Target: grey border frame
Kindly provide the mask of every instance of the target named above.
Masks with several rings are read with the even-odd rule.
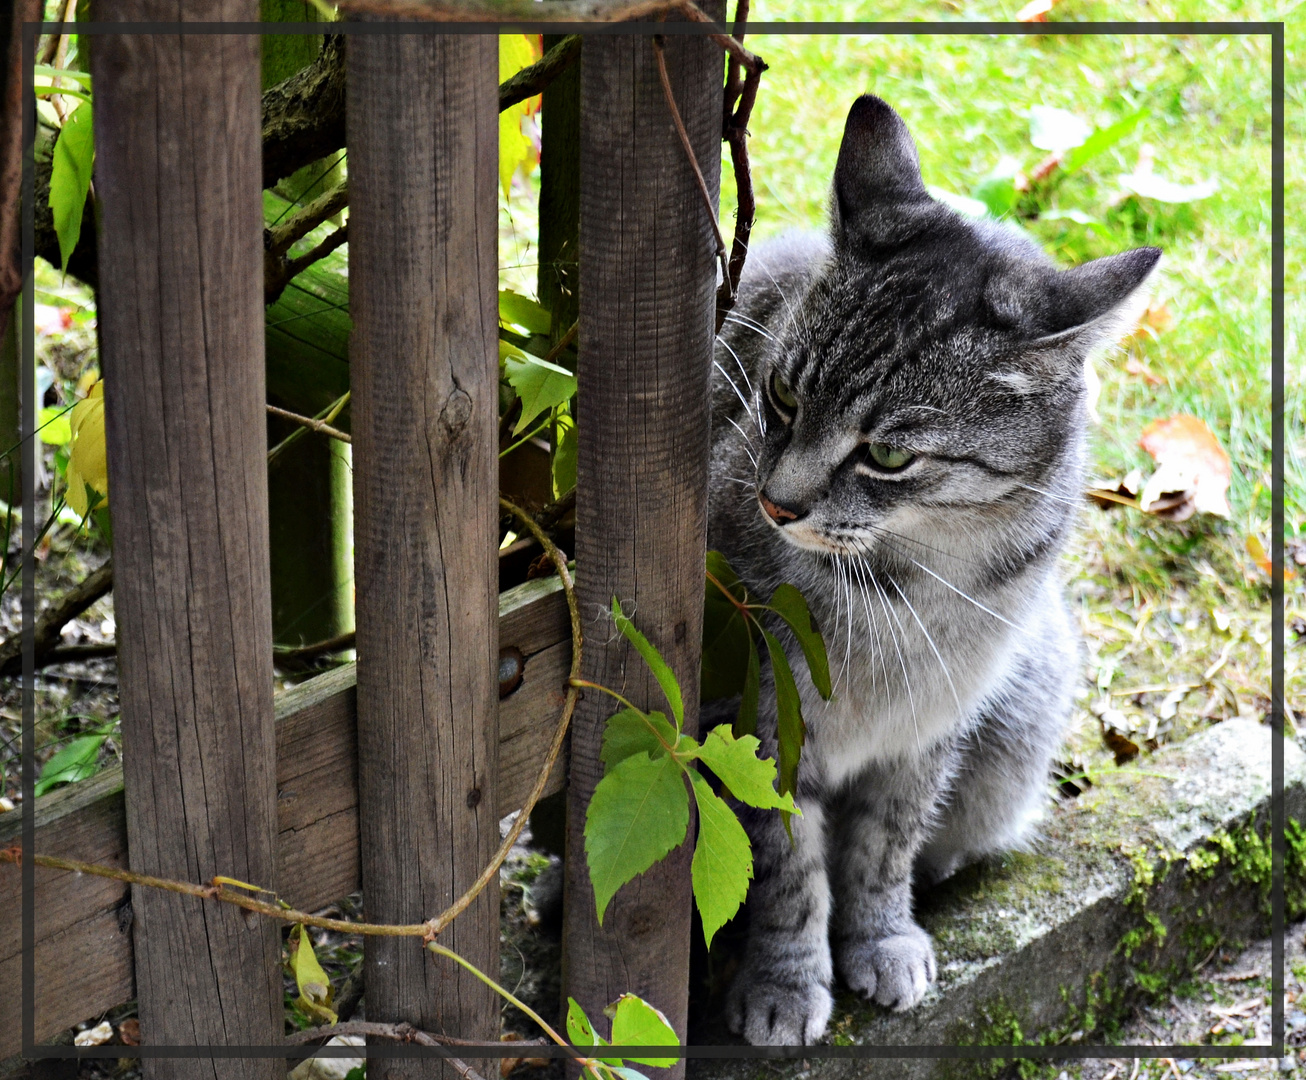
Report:
[[[1285,816],[1283,770],[1285,608],[1284,575],[1284,160],[1285,24],[1281,22],[1139,22],[1028,23],[983,22],[749,22],[749,35],[790,33],[808,35],[1120,35],[1269,36],[1271,40],[1271,347],[1272,356],[1271,667],[1272,1030],[1270,1046],[1171,1045],[961,1046],[936,1045],[612,1047],[612,1051],[698,1059],[1010,1059],[1065,1060],[1104,1058],[1276,1058],[1284,1055]],[[504,19],[492,22],[188,23],[24,23],[22,27],[23,175],[22,183],[23,369],[20,379],[23,501],[22,629],[21,852],[35,850],[34,640],[35,568],[34,564],[36,431],[34,336],[34,156],[35,110],[25,107],[33,91],[37,35],[75,25],[78,34],[500,34],[506,32],[620,34],[680,34],[729,33],[728,26],[643,21],[605,24]],[[383,1058],[437,1057],[502,1058],[501,1044],[443,1048],[410,1044],[355,1047],[213,1046],[69,1047],[35,1043],[35,863],[24,857],[21,866],[21,929],[22,1057],[30,1060],[100,1058],[283,1058],[294,1061],[313,1056]],[[571,1057],[564,1047],[544,1046],[531,1049],[536,1056]]]

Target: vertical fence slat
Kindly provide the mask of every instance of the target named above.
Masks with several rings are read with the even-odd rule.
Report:
[[[666,708],[649,670],[602,615],[615,593],[637,625],[670,662],[684,691],[687,731],[696,731],[704,570],[709,423],[708,386],[713,338],[714,246],[710,224],[667,109],[648,36],[593,36],[585,39],[581,107],[581,230],[577,536],[578,596],[585,621],[584,677],[618,690],[642,707]],[[602,770],[599,755],[602,725],[613,709],[605,695],[588,693],[577,712],[571,743],[564,982],[592,1018],[624,991],[640,994],[666,1013],[683,1037],[685,1028],[691,907],[688,846],[618,892],[599,929],[584,856],[584,812]],[[722,55],[707,38],[672,36],[666,40],[666,61],[677,102],[711,192],[719,185]]]
[[[220,873],[274,888],[276,830],[264,404],[258,39],[251,36],[124,35],[98,37],[93,52],[98,157],[95,181],[102,208],[100,319],[115,543],[115,589],[130,863],[136,871],[199,882]],[[150,1045],[271,1044],[282,1036],[278,928],[235,909],[145,888],[133,891],[136,970],[143,1039]],[[181,10],[162,0],[99,0],[96,17],[104,21],[174,20]],[[185,5],[190,20],[255,20],[255,0],[212,0]],[[218,1073],[215,1061],[146,1059],[146,1075],[200,1077]],[[270,1078],[285,1070],[282,1059],[224,1061],[221,1075]]]
[[[347,49],[349,110],[353,431],[354,438],[361,858],[365,909],[371,920],[408,923],[435,915],[469,886],[497,847],[497,337],[496,262],[497,38],[427,35],[353,35]],[[499,1007],[494,995],[463,970],[427,954],[411,939],[369,938],[364,951],[368,1018],[399,1021],[467,1038],[497,1039]],[[440,940],[489,973],[497,973],[499,893],[496,883],[445,932]],[[372,1063],[385,1076],[436,1076],[443,1066],[430,1059]]]

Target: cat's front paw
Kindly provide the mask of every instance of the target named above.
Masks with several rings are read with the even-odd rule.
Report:
[[[908,932],[870,941],[845,943],[839,950],[840,970],[849,986],[879,1004],[901,1012],[910,1009],[920,1002],[938,973],[930,937],[918,927],[912,927]]]
[[[806,1045],[814,1043],[824,1034],[833,1007],[833,999],[827,984],[818,973],[789,970],[774,970],[765,965],[746,963],[734,981],[727,1002],[727,1021],[732,1032],[745,1038],[751,1045]]]

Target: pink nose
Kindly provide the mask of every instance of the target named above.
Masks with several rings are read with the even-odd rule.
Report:
[[[797,520],[797,514],[774,503],[763,494],[759,494],[759,500],[764,510],[773,521]]]

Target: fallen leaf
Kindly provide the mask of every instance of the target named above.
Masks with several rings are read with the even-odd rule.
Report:
[[[1046,22],[1053,5],[1053,0],[1031,0],[1016,14],[1016,20],[1022,22]]]
[[[1172,329],[1177,322],[1167,302],[1163,300],[1153,299],[1144,313],[1141,322],[1159,333]]]
[[[74,1045],[81,1047],[102,1045],[110,1040],[114,1034],[112,1025],[106,1020],[93,1027],[78,1033],[74,1038]]]
[[[1184,413],[1151,423],[1142,433],[1139,443],[1157,462],[1157,470],[1144,486],[1139,501],[1142,510],[1176,521],[1185,520],[1197,511],[1227,518],[1231,515],[1225,494],[1231,479],[1231,467],[1228,455],[1208,426],[1198,418]]]
[[[140,1045],[140,1026],[138,1018],[130,1018],[121,1022],[118,1029],[120,1041],[125,1045],[133,1046]]]
[[[1114,728],[1103,725],[1103,740],[1108,749],[1114,754],[1116,766],[1121,766],[1139,755],[1140,749],[1137,744]]]
[[[1087,495],[1105,508],[1115,505],[1125,505],[1137,508],[1139,504],[1136,496],[1142,484],[1141,469],[1135,468],[1119,481],[1102,482],[1089,489]]]
[[[1131,354],[1125,363],[1125,369],[1128,374],[1144,378],[1149,385],[1155,387],[1164,384],[1164,379],[1152,372],[1150,368]]]
[[[1259,569],[1268,577],[1273,577],[1273,564],[1260,539],[1254,534],[1249,534],[1245,540],[1245,548]],[[1296,572],[1286,565],[1284,569],[1285,580],[1293,580],[1296,576]]]
[[[1022,188],[1017,184],[1018,190],[1028,190],[1030,184],[1044,180],[1059,166],[1063,159],[1065,153],[1061,151],[1054,151],[1039,162],[1029,173],[1024,187]]]

